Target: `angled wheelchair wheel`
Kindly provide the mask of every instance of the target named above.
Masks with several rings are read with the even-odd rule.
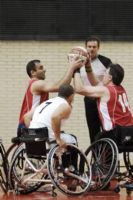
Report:
[[[118,150],[116,145],[111,139],[105,138],[103,139],[101,139],[95,142],[87,149],[85,153],[90,164],[92,169],[92,181],[90,189],[92,191],[100,190],[104,188],[105,188],[110,181],[112,179],[117,168],[118,162]]]
[[[112,174],[116,173],[118,165],[119,156],[119,152],[117,144],[111,139],[109,138],[103,138],[108,141],[113,145],[114,151],[114,157],[113,162],[114,162],[112,166],[113,166],[115,167],[111,169]]]
[[[13,157],[9,172],[9,178],[10,188],[16,191],[16,193],[21,194],[27,194],[35,191],[40,188],[43,184],[42,178],[43,179],[47,176],[47,172],[44,172],[43,170],[39,172],[40,169],[46,168],[46,158],[44,157],[40,157],[39,159],[32,157],[27,157],[26,149],[24,144],[20,144],[20,145],[16,151],[15,155]]]
[[[78,149],[75,145],[67,144],[66,149],[58,147],[60,146],[55,146],[54,148],[50,150],[48,157],[48,169],[49,175],[54,186],[60,191],[65,194],[70,195],[79,195],[84,193],[89,190],[91,179],[91,169],[84,153]]]
[[[15,149],[19,146],[17,144],[13,144],[8,148],[10,149],[7,149],[6,153],[6,157],[9,162],[11,162]]]
[[[6,192],[7,194],[8,188],[8,173],[9,167],[8,160],[6,158],[5,153],[5,149],[2,143],[2,141],[0,141],[0,184],[1,188],[5,194]]]
[[[123,157],[125,165],[126,168],[129,173],[129,175],[133,177],[133,152],[123,152]]]
[[[13,139],[12,137],[12,142],[11,146],[7,149],[6,153],[6,157],[9,163],[11,163],[11,161],[13,157],[14,156],[16,151],[19,146],[19,145],[21,142],[20,143],[20,138],[18,137],[14,137]]]

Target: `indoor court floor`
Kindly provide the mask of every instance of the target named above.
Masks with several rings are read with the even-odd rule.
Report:
[[[109,191],[105,191],[93,193],[91,193],[81,196],[72,197],[63,195],[59,193],[58,193],[56,197],[52,197],[51,194],[47,193],[40,192],[36,192],[31,194],[25,195],[5,194],[4,195],[0,194],[0,200],[71,200],[69,199],[76,200],[133,200],[133,195],[127,196],[126,192],[123,190],[118,194],[114,192]]]
[[[59,192],[57,192],[57,196],[56,197],[52,197],[51,192],[43,192],[43,190],[39,191],[26,195],[17,195],[12,193],[4,194],[3,194],[1,190],[0,195],[0,200],[71,200],[69,199],[74,200],[133,200],[133,192],[129,195],[127,195],[125,188],[121,189],[120,193],[118,193],[114,192],[113,188],[109,189],[111,190],[105,191],[90,192],[84,195],[78,196],[68,196],[64,195]]]

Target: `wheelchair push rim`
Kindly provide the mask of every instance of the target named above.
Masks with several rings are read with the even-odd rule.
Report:
[[[88,162],[86,157],[84,153],[78,149],[75,145],[69,144],[66,145],[68,146],[64,149],[56,145],[53,149],[50,150],[48,157],[48,172],[51,180],[54,186],[61,192],[67,195],[80,195],[88,191],[89,186],[90,188],[91,176],[91,169]],[[66,158],[68,159],[67,164],[65,164],[63,159],[67,154],[67,157],[70,151],[72,152],[72,151],[76,153],[75,155],[77,156],[77,163],[76,167],[75,165],[71,156],[70,154],[70,159]]]

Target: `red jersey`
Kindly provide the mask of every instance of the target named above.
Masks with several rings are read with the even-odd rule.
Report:
[[[125,126],[129,126],[133,125],[133,117],[130,108],[127,96],[125,89],[122,86],[110,85],[106,87],[108,88],[110,94],[110,98],[108,102],[102,102],[99,98],[98,101],[98,109],[100,117],[102,123],[103,129],[107,131],[113,129],[116,125]]]
[[[31,93],[31,86],[33,82],[38,81],[35,79],[31,79],[29,82],[29,84],[27,88],[27,90],[24,97],[21,109],[19,120],[19,124],[24,123],[23,118],[23,117],[26,113],[32,109],[33,109],[39,105],[44,101],[48,100],[49,95],[48,95],[47,91],[45,94],[44,92],[40,95],[35,95]]]

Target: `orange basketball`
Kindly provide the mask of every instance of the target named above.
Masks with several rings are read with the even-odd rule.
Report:
[[[76,46],[77,47],[73,47],[70,52],[69,51],[68,58],[69,62],[72,62],[77,59],[82,59],[80,60],[85,61],[87,58],[87,51],[84,47]]]
[[[83,47],[78,46],[73,48],[72,47],[71,53],[80,55],[86,57],[87,57],[87,50]]]

